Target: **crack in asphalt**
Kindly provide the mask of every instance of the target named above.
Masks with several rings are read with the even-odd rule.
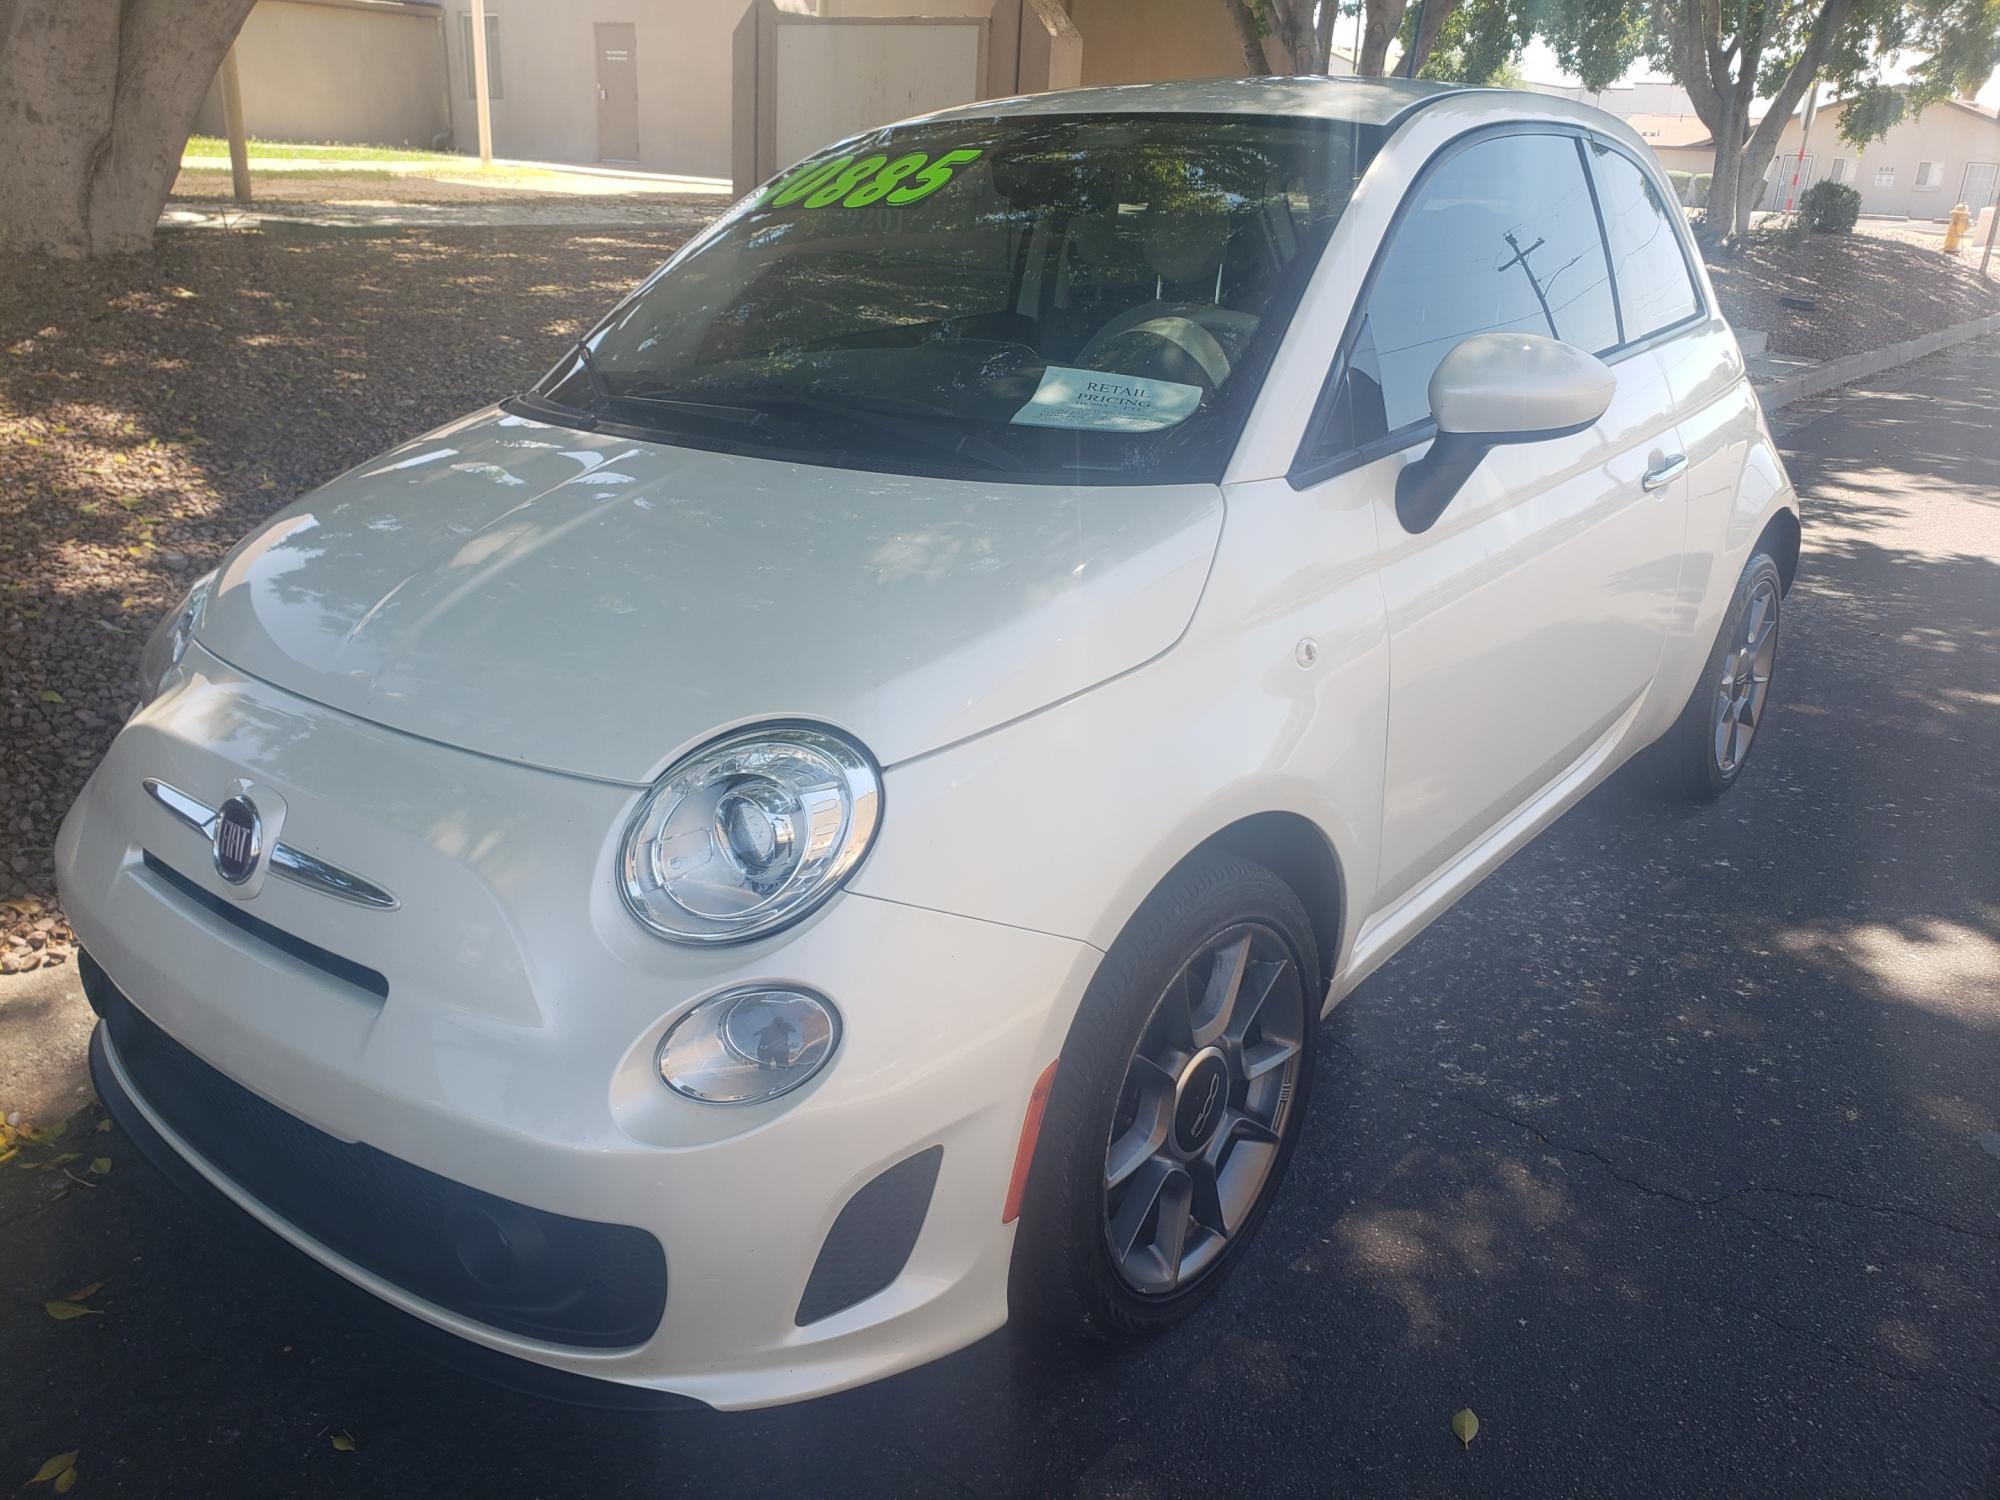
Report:
[[[1782,1238],[1793,1239],[1778,1228],[1732,1204],[1733,1200],[1749,1195],[1766,1195],[1833,1204],[1855,1211],[1909,1219],[1948,1233],[2000,1243],[2000,1231],[1986,1230],[1938,1217],[1913,1208],[1855,1200],[1820,1190],[1749,1184],[1711,1196],[1688,1195],[1632,1174],[1612,1158],[1595,1149],[1559,1140],[1529,1120],[1463,1094],[1420,1082],[1365,1059],[1347,1045],[1336,1041],[1332,1044],[1352,1060],[1356,1067],[1405,1089],[1432,1097],[1525,1131],[1551,1149],[1584,1158],[1599,1164],[1615,1181],[1640,1192],[1694,1208],[1719,1210]],[[1809,1240],[1795,1240],[1802,1244],[1815,1244]]]
[[[1725,1297],[1723,1304],[1769,1325],[1783,1333],[1803,1342],[1814,1345],[1838,1361],[1872,1374],[1928,1389],[1943,1391],[1967,1400],[1996,1413],[2000,1413],[2000,1402],[1946,1378],[1934,1378],[1918,1372],[1887,1367],[1854,1351],[1844,1344],[1788,1322],[1756,1304]]]

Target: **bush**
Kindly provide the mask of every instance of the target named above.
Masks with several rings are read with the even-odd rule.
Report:
[[[1694,206],[1690,197],[1690,191],[1693,178],[1691,173],[1683,171],[1669,170],[1667,174],[1678,201],[1683,206]]]
[[[1821,180],[1808,188],[1800,203],[1801,216],[1813,231],[1842,234],[1852,232],[1861,209],[1861,196],[1855,188],[1828,180]]]
[[[1706,208],[1712,180],[1712,173],[1698,173],[1693,177],[1690,188],[1689,207]]]

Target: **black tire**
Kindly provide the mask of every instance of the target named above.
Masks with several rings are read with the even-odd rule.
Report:
[[[1699,803],[1713,801],[1737,782],[1763,734],[1762,729],[1770,711],[1785,592],[1779,567],[1770,555],[1759,550],[1747,562],[1720,630],[1682,713],[1656,747],[1656,762],[1663,788],[1674,798]],[[1731,685],[1740,682],[1736,669],[1749,649],[1754,676],[1762,676],[1762,691],[1739,749],[1735,749],[1723,720],[1724,709],[1741,716],[1744,701]],[[1769,653],[1756,651],[1752,628],[1760,603],[1768,610]],[[1764,621],[1758,619],[1757,630],[1760,640]]]
[[[1111,947],[1086,993],[1060,1057],[1024,1199],[1012,1269],[1013,1309],[1059,1331],[1104,1338],[1146,1337],[1181,1321],[1225,1279],[1254,1240],[1298,1140],[1309,1099],[1323,986],[1311,922],[1292,889],[1263,866],[1219,852],[1190,859],[1151,895]],[[1166,991],[1195,962],[1194,981],[1206,996],[1228,981],[1211,979],[1240,936],[1245,948],[1236,992],[1248,997],[1268,980],[1268,1003],[1246,999],[1236,1008],[1257,1014],[1233,1056],[1268,1058],[1291,1043],[1288,961],[1302,997],[1295,1064],[1271,1065],[1253,1082],[1225,1070],[1220,1125],[1209,1123],[1208,1147],[1220,1153],[1221,1169],[1209,1168],[1206,1193],[1188,1173],[1188,1192],[1215,1207],[1231,1228],[1225,1236],[1204,1228],[1199,1208],[1189,1208],[1185,1234],[1203,1238],[1207,1260],[1185,1286],[1143,1292],[1134,1288],[1112,1248],[1111,1202],[1131,1185],[1111,1186],[1107,1157],[1116,1126],[1123,1141],[1133,1128],[1122,1112],[1135,1098],[1128,1075],[1147,1040],[1168,1025]],[[1182,1125],[1192,1119],[1197,1142],[1208,1107],[1191,1097],[1197,1077],[1216,1098],[1217,1080],[1194,1073],[1200,1051],[1228,1047],[1233,1022],[1215,1044],[1195,1050],[1164,1105],[1165,1143],[1147,1165],[1171,1176],[1162,1162],[1187,1144]],[[1277,1099],[1269,1132],[1251,1105],[1236,1105],[1253,1088],[1258,1099]],[[1254,1145],[1240,1170],[1263,1173],[1253,1202],[1243,1196],[1237,1153]],[[1221,1022],[1199,1002],[1190,1007],[1196,1028]],[[1274,1154],[1264,1136],[1249,1137],[1252,1126],[1276,1137]],[[1280,1017],[1264,1030],[1264,1011]]]

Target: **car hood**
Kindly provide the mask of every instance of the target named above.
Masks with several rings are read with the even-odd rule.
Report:
[[[785,463],[571,430],[493,409],[470,416],[354,469],[275,516],[227,558],[196,629],[201,645],[242,671],[378,724],[498,757],[589,777],[640,784],[716,732],[767,719],[814,719],[846,729],[887,765],[942,746],[1074,694],[1165,651],[1188,624],[1222,527],[1222,498],[1215,486],[1066,486],[935,479]]]

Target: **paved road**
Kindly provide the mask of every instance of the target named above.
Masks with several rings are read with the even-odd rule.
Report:
[[[486,1390],[323,1321],[221,1240],[129,1151],[103,1184],[24,1222],[24,1173],[0,1175],[0,1489],[57,1451],[81,1448],[79,1495],[317,1495],[1014,1494],[1333,1494],[1987,1496],[2000,1489],[2000,927],[2000,340],[1787,416],[1808,513],[1808,560],[1786,631],[1777,711],[1746,784],[1713,810],[1673,810],[1624,777],[1513,861],[1329,1021],[1314,1119],[1263,1243],[1208,1315],[1136,1354],[1049,1350],[1008,1334],[877,1388],[774,1414],[669,1418],[577,1413]],[[54,1324],[36,1306],[59,1290],[108,1275],[104,1317]],[[1468,1452],[1446,1426],[1466,1404],[1484,1424]],[[359,1450],[334,1453],[325,1429],[350,1431]]]

